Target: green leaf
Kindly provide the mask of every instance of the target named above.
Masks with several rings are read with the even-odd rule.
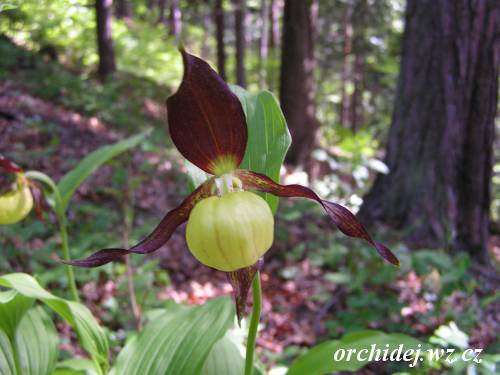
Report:
[[[58,368],[50,375],[88,375],[90,374],[83,371],[80,371],[69,368],[64,367],[62,368]],[[96,374],[94,373],[93,373],[91,374]]]
[[[276,182],[279,182],[280,170],[289,147],[291,143],[291,137],[283,114],[280,108],[279,103],[272,93],[268,91],[261,91],[255,94],[250,93],[239,86],[231,85],[230,88],[237,95],[241,102],[246,116],[248,131],[248,138],[246,152],[240,168],[249,170],[265,174]],[[270,206],[274,214],[278,205],[278,198],[270,194],[265,193],[263,196]]]
[[[356,354],[352,354],[348,361],[347,354],[342,358],[338,357],[335,361],[334,356],[338,350],[344,350],[355,349],[357,354],[361,349],[367,349],[369,353],[373,345],[382,352],[388,347],[389,353],[398,348],[402,343],[403,347],[403,352],[409,349],[418,349],[418,346],[421,342],[409,336],[401,334],[385,334],[384,332],[372,330],[367,330],[348,334],[339,340],[328,341],[314,347],[296,359],[289,368],[287,375],[300,375],[304,374],[313,375],[321,375],[330,373],[334,371],[356,371],[366,365],[370,361],[366,360],[360,360]],[[363,352],[362,359],[365,357]]]
[[[14,341],[17,328],[26,311],[30,309],[33,304],[34,300],[26,297],[13,290],[2,292],[0,292],[0,327],[7,335],[12,342]]]
[[[7,329],[14,330],[14,336],[9,338],[3,328],[8,326],[4,320],[2,323],[2,329],[0,329],[0,374],[25,375],[43,375],[52,373],[58,356],[58,339],[57,332],[48,314],[40,307],[36,307],[31,309],[26,312],[24,308],[26,300],[30,300],[30,304],[33,303],[31,299],[17,295],[5,304],[0,305],[7,313],[17,311],[21,311],[21,318],[17,320],[8,319],[8,322],[15,324]],[[16,310],[16,304],[23,307]],[[12,311],[5,309],[6,305],[10,307]]]
[[[18,6],[17,4],[9,3],[3,3],[1,4],[0,5],[0,12],[2,12],[8,10],[16,9]]]
[[[186,159],[184,161],[185,168],[186,167],[189,178],[188,187],[189,192],[193,191],[210,177],[210,175],[199,168],[195,165],[190,162]]]
[[[42,301],[70,324],[77,334],[80,344],[89,354],[100,370],[105,373],[108,367],[108,342],[104,332],[90,312],[85,306],[79,303],[62,299],[53,295],[41,287],[33,277],[27,274],[21,273],[12,273],[0,277],[0,285],[13,289],[23,296],[34,299],[38,299]]]
[[[71,358],[57,364],[57,368],[52,375],[97,375],[93,362],[85,358]]]
[[[232,332],[228,331],[224,337],[215,343],[204,364],[202,372],[203,375],[224,375],[243,374],[245,366],[244,348],[241,344],[237,342]]]
[[[448,347],[450,345],[454,346],[463,350],[467,349],[469,346],[469,338],[467,334],[460,330],[454,321],[452,321],[445,325],[442,325],[436,329],[433,335],[430,339],[430,343],[438,344],[444,347]]]
[[[96,150],[89,154],[83,159],[70,171],[62,177],[58,184],[58,189],[61,196],[61,212],[65,211],[71,198],[76,190],[87,177],[88,177],[103,164],[122,153],[138,145],[150,132],[150,130],[144,132],[113,144],[104,146]]]
[[[35,307],[26,313],[20,323],[16,335],[16,350],[19,363],[20,374],[27,375],[43,375],[50,374],[55,367],[58,354],[58,346],[59,342],[57,332],[48,314],[40,307]]]
[[[10,341],[6,333],[2,330],[0,330],[0,374],[5,375],[17,375],[14,350]]]
[[[174,309],[154,318],[139,335],[133,338],[120,353],[110,375],[188,374],[193,375],[200,374],[204,363],[214,343],[220,339],[234,322],[234,311],[230,297],[220,297],[211,300],[203,305],[186,309]]]

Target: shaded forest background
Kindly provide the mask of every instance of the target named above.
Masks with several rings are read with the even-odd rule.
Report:
[[[266,88],[278,96],[293,139],[281,181],[307,183],[323,196],[349,206],[393,248],[402,261],[401,269],[385,268],[365,246],[339,237],[314,205],[302,201],[281,202],[277,220],[277,239],[263,272],[265,330],[257,343],[268,368],[285,365],[307,346],[360,328],[377,328],[432,339],[439,328],[455,322],[471,344],[498,353],[500,324],[499,278],[500,244],[500,143],[497,133],[500,6],[497,1],[363,0],[150,0],[44,1],[0,2],[0,152],[28,169],[42,170],[57,179],[92,149],[153,126],[152,136],[132,153],[106,166],[81,188],[69,215],[75,259],[113,243],[130,243],[140,238],[188,190],[184,164],[166,135],[164,99],[176,91],[183,73],[178,44],[209,61],[224,79],[253,91]],[[181,232],[155,258],[132,260],[140,308],[128,308],[126,269],[121,263],[90,271],[76,270],[86,303],[112,331],[115,347],[122,345],[128,329],[136,324],[142,312],[169,299],[196,304],[229,291],[224,276],[198,265],[186,250]],[[44,222],[33,220],[0,230],[0,270],[32,272],[49,285],[63,289],[63,271],[54,261],[58,240],[50,233],[55,219],[49,215]],[[69,330],[66,351],[75,351]],[[390,370],[371,366],[367,374]]]

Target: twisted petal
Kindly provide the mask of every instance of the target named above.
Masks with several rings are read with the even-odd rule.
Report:
[[[395,265],[399,265],[398,259],[387,247],[380,243],[373,240],[366,230],[356,217],[346,208],[338,204],[320,199],[317,194],[309,188],[299,185],[281,185],[275,182],[268,177],[262,174],[245,170],[237,170],[233,174],[241,180],[245,189],[254,189],[263,192],[269,193],[281,197],[304,197],[316,201],[321,205],[340,231],[349,236],[363,239],[372,245],[385,260]]]
[[[237,168],[241,162],[245,152],[247,140],[247,130],[245,116],[240,101],[218,74],[203,60],[188,53],[181,49],[184,66],[184,74],[181,85],[176,93],[167,99],[168,124],[171,138],[179,151],[184,157],[201,169],[211,174],[219,175]]]
[[[198,201],[209,196],[213,195],[214,179],[213,177],[201,185],[194,191],[176,208],[168,212],[152,233],[136,245],[129,249],[112,248],[101,250],[86,258],[81,260],[75,260],[64,263],[80,267],[97,267],[118,259],[123,256],[130,253],[147,254],[155,251],[168,241],[171,235],[177,227],[188,219],[191,210]]]

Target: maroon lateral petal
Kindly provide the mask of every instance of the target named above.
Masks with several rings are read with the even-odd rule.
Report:
[[[15,173],[22,172],[22,168],[18,166],[18,165],[6,158],[2,155],[0,155],[0,167],[1,167],[7,171],[13,173]]]
[[[238,323],[240,325],[242,317],[246,314],[246,309],[248,293],[250,287],[252,283],[256,273],[262,268],[263,262],[263,258],[260,258],[254,265],[237,270],[238,271],[229,272],[226,274],[229,281],[233,289],[233,293],[235,300]]]
[[[299,185],[281,185],[276,183],[268,177],[262,174],[245,170],[238,170],[233,173],[242,181],[244,188],[257,190],[263,192],[269,193],[281,197],[302,197],[314,200],[320,204],[341,232],[348,236],[363,239],[370,243],[385,260],[395,265],[400,265],[397,257],[385,246],[373,240],[356,216],[346,208],[336,203],[323,200],[309,188]]]
[[[182,155],[191,162],[206,172],[213,174],[224,173],[238,167],[244,156],[247,140],[247,129],[245,117],[240,101],[223,80],[205,61],[188,53],[181,49],[184,66],[184,75],[178,91],[167,99],[167,106],[168,124],[171,138]]]
[[[131,253],[131,251],[125,249],[113,248],[109,248],[98,251],[90,256],[84,259],[77,260],[67,261],[62,260],[62,264],[63,263],[74,266],[88,268],[98,267],[100,266],[116,260],[123,256]]]
[[[154,230],[144,239],[136,245],[129,249],[111,248],[101,250],[84,259],[63,262],[70,265],[89,268],[93,267],[97,267],[118,259],[127,254],[135,253],[138,254],[147,254],[155,251],[168,241],[171,235],[177,227],[188,219],[190,212],[196,203],[202,199],[213,195],[214,189],[214,178],[211,178],[201,185],[194,191],[176,208],[167,213],[166,215]]]
[[[399,261],[395,255],[385,245],[373,240],[366,230],[353,213],[352,213],[346,208],[338,204],[324,200],[322,200],[321,203],[338,228],[345,234],[352,237],[362,238],[370,243],[385,260],[395,265],[399,265]]]

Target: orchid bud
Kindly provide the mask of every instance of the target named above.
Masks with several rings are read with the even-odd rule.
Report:
[[[29,213],[33,207],[33,199],[28,182],[23,173],[16,173],[16,180],[12,189],[0,195],[0,224],[13,224],[25,218]]]
[[[186,230],[186,237],[188,246],[192,254],[203,264],[222,271],[231,272],[255,264],[258,260],[272,245],[274,230],[274,219],[271,211],[265,200],[253,193],[245,191],[239,192],[229,192],[220,197],[214,196],[202,200],[197,203],[190,214]]]

